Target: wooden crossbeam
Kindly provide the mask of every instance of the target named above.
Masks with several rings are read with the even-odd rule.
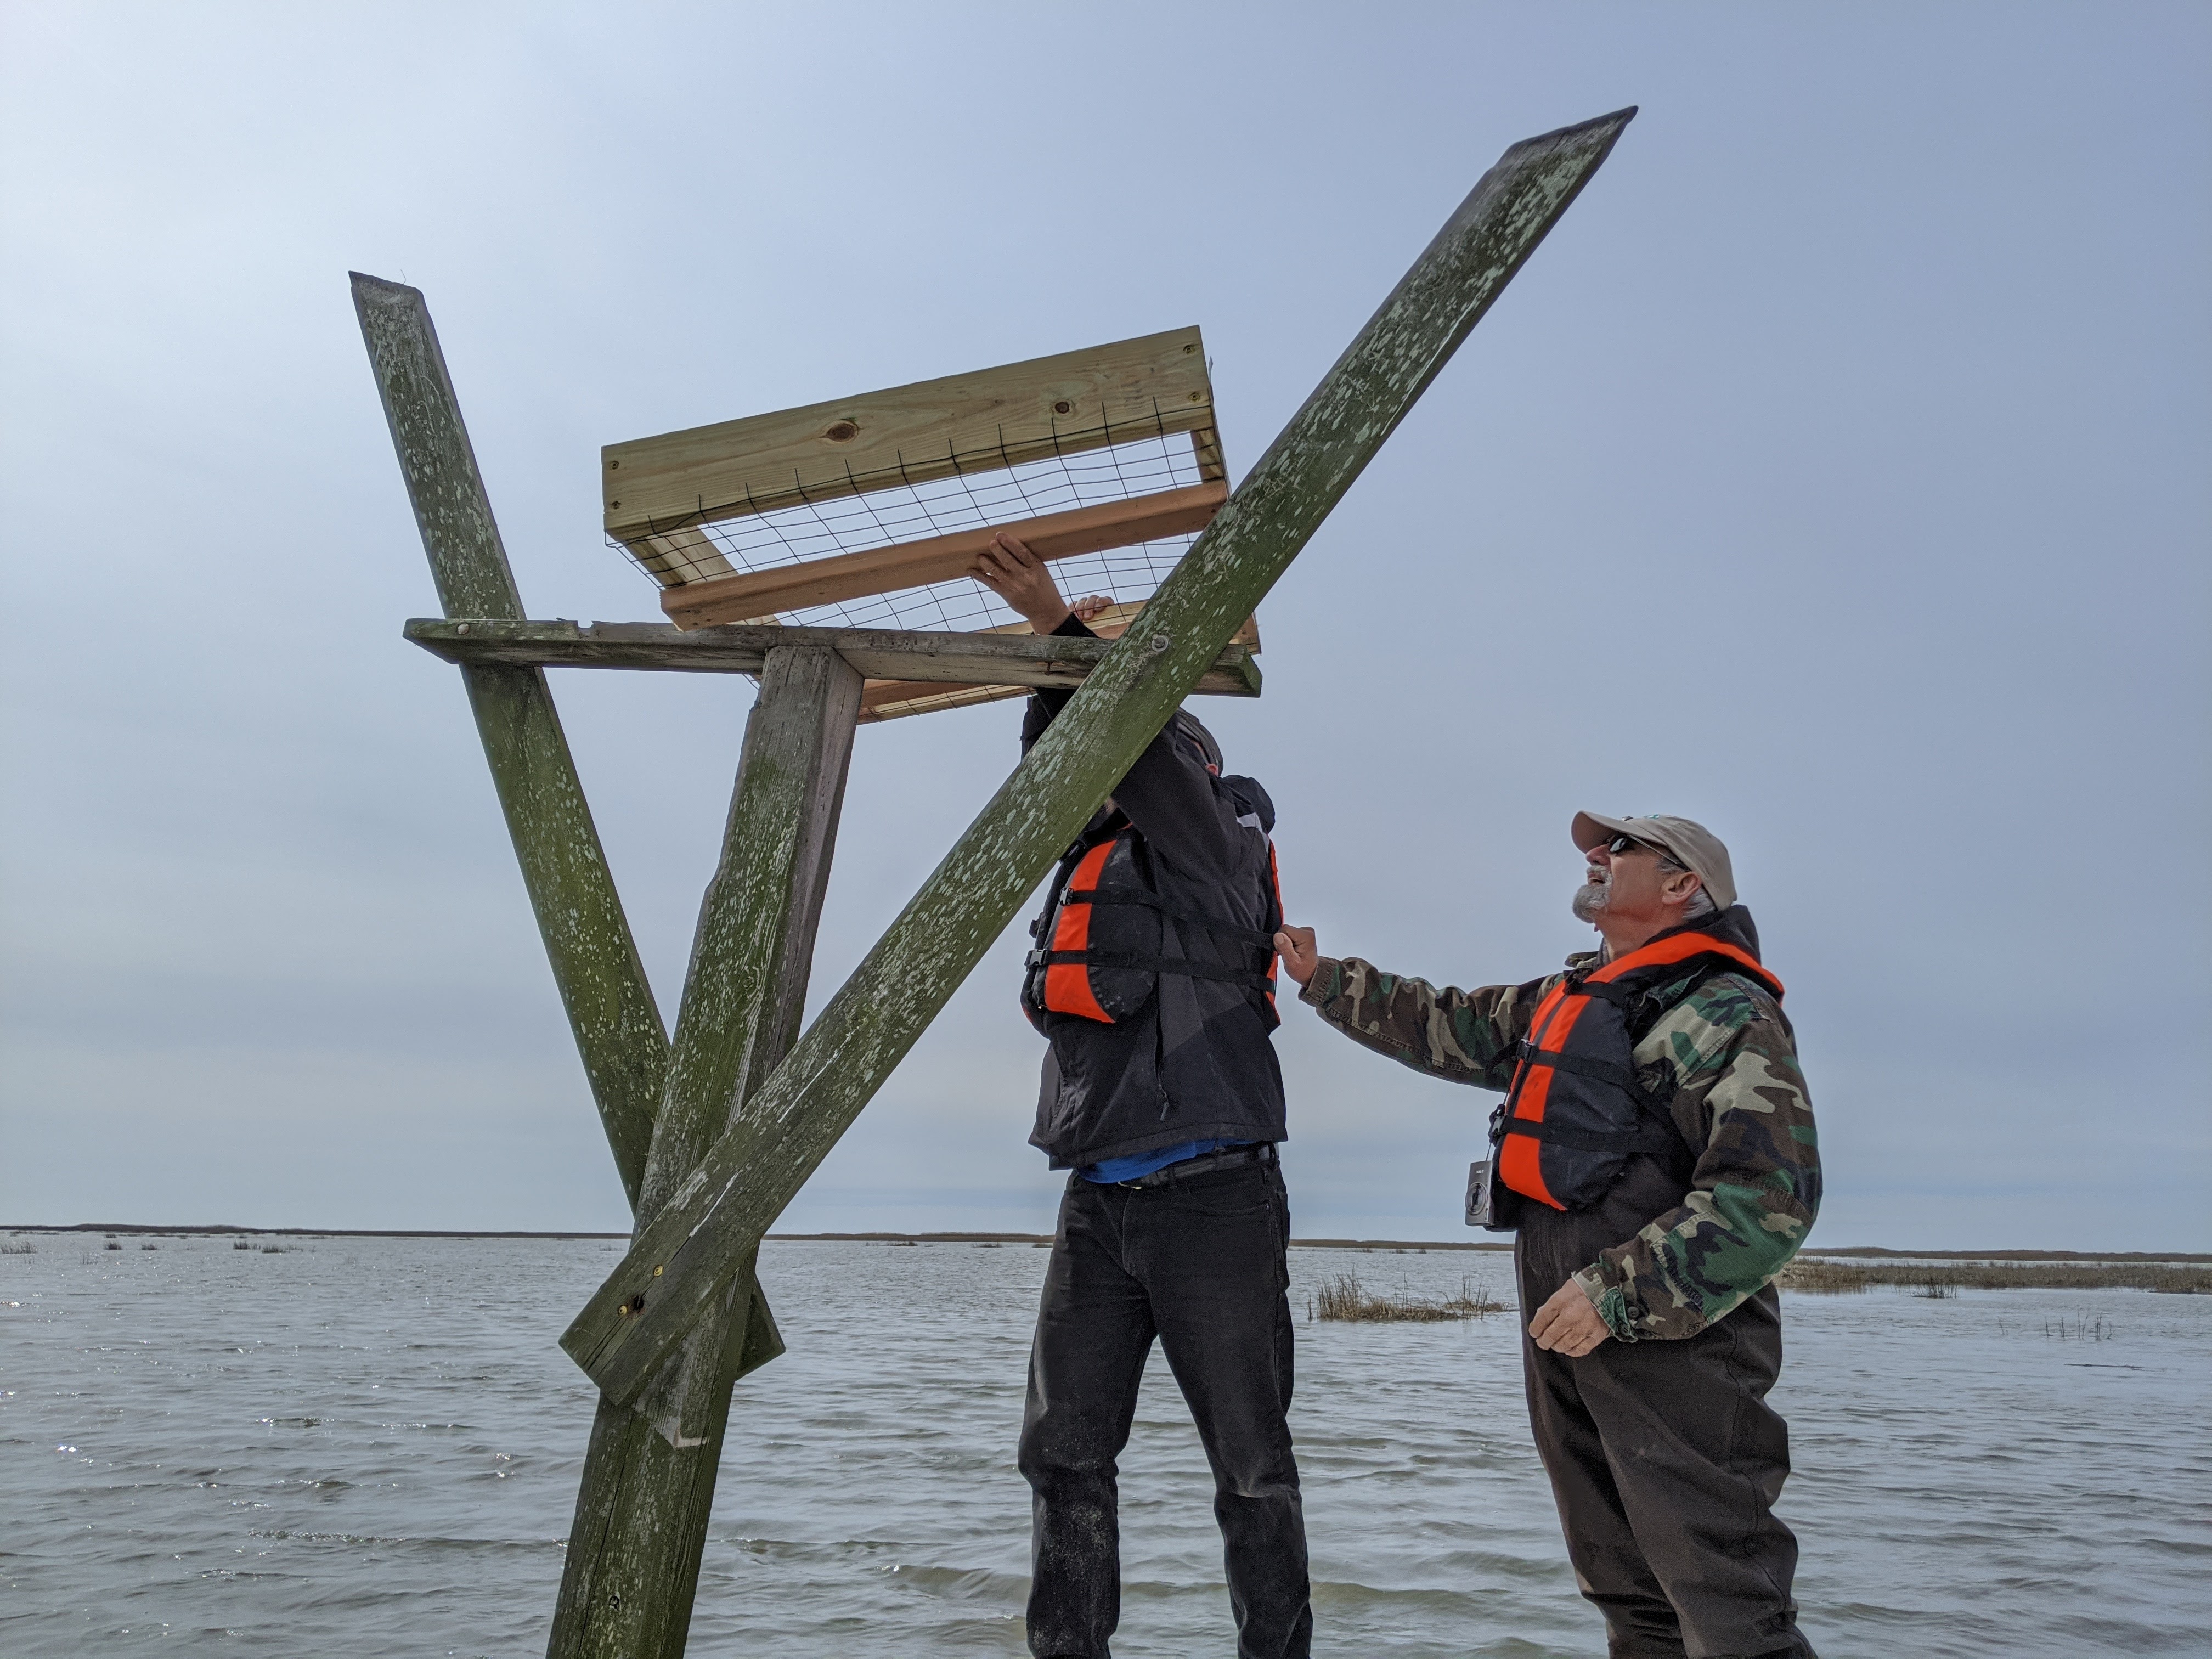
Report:
[[[992,684],[1067,689],[1086,678],[1111,648],[1110,640],[1018,634],[806,629],[755,624],[682,631],[668,624],[549,622],[471,618],[411,620],[404,636],[450,662],[540,669],[550,666],[759,674],[772,650],[804,646],[827,646],[867,679],[956,685]],[[1195,690],[1203,695],[1260,696],[1261,674],[1249,647],[1225,645],[1200,675]]]
[[[606,534],[623,543],[703,523],[847,497],[873,488],[916,484],[1176,433],[1204,433],[1197,446],[1201,464],[1218,449],[1212,392],[1200,332],[1190,327],[988,369],[608,446],[600,462]]]
[[[1628,110],[1516,144],[1484,176],[1146,606],[1143,624],[1120,640],[763,1085],[563,1334],[562,1346],[612,1401],[636,1400],[699,1321],[713,1318],[766,1231],[963,981],[1051,865],[1293,558],[1602,162],[1634,112]]]
[[[916,587],[963,576],[997,533],[1016,535],[1042,559],[1053,561],[1202,530],[1229,497],[1225,482],[1210,482],[996,526],[987,526],[907,543],[665,587],[661,596],[662,611],[679,627],[694,628]]]

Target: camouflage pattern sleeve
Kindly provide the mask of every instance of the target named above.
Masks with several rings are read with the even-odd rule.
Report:
[[[1502,1091],[1510,1086],[1514,1066],[1514,1044],[1524,1034],[1537,1002],[1559,975],[1523,984],[1464,991],[1384,973],[1360,958],[1322,958],[1300,996],[1328,1022],[1356,1042],[1424,1073]]]
[[[1686,1200],[1576,1275],[1615,1337],[1625,1341],[1683,1339],[1704,1330],[1771,1282],[1797,1250],[1818,1213],[1821,1182],[1814,1115],[1788,1024],[1776,1006],[1740,978],[1724,976],[1708,982],[1666,1026],[1678,1083],[1673,1112],[1684,1128],[1703,1119],[1703,1148]]]

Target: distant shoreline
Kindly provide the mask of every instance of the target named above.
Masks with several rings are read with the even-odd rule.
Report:
[[[466,1230],[340,1229],[305,1227],[257,1227],[228,1224],[174,1225],[135,1223],[88,1223],[58,1225],[0,1224],[0,1231],[8,1233],[380,1238],[628,1241],[628,1232]],[[2212,1262],[2212,1253],[1917,1249],[1875,1246],[1826,1247],[1813,1244],[1802,1253],[1809,1257],[1977,1261],[2067,1262]],[[1049,1244],[1052,1236],[1011,1232],[944,1231],[903,1233],[884,1231],[767,1235],[772,1242]],[[1307,1238],[1291,1240],[1291,1248],[1425,1251],[1510,1251],[1512,1244],[1504,1241]]]

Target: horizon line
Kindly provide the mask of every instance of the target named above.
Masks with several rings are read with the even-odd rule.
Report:
[[[266,1236],[468,1239],[629,1240],[630,1232],[509,1230],[367,1229],[251,1226],[229,1224],[167,1225],[141,1223],[0,1224],[0,1232],[64,1234],[85,1233],[185,1236]],[[1920,1258],[1933,1260],[2135,1261],[2212,1261],[2212,1253],[2182,1251],[2089,1251],[2020,1249],[1958,1250],[1858,1245],[1805,1247],[1798,1255]],[[1051,1234],[979,1231],[769,1233],[769,1242],[1051,1243]],[[1290,1248],[1414,1250],[1511,1250],[1510,1242],[1482,1240],[1293,1238]]]

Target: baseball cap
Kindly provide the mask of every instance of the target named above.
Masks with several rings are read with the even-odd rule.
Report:
[[[1615,817],[1583,811],[1576,813],[1570,830],[1576,846],[1586,853],[1621,834],[1665,849],[1681,865],[1701,877],[1705,890],[1721,910],[1729,909],[1737,899],[1729,854],[1724,844],[1705,826],[1680,817],[1660,816]]]

